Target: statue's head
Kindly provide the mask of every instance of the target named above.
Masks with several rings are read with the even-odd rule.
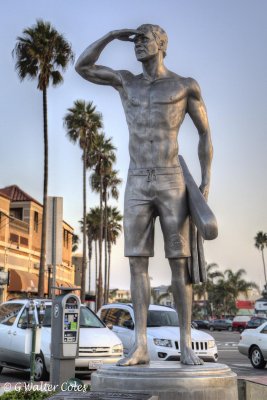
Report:
[[[166,55],[166,51],[168,42],[168,38],[166,33],[161,27],[157,25],[147,24],[143,24],[136,29],[140,31],[140,35],[136,35],[135,40],[134,38],[135,46],[136,56],[139,61],[143,61],[149,57],[159,52],[157,51],[162,51],[163,57],[167,56]]]

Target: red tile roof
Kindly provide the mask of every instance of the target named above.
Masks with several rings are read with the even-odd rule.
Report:
[[[42,206],[40,203],[25,192],[16,185],[12,185],[4,188],[0,188],[0,193],[8,197],[12,202],[27,201],[31,201],[36,203]]]

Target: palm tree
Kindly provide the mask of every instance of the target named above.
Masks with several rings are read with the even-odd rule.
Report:
[[[246,273],[245,269],[240,269],[236,272],[235,273],[230,269],[224,270],[224,274],[226,278],[226,285],[228,286],[228,290],[231,294],[235,302],[236,302],[237,299],[239,294],[242,293],[246,295],[247,296],[248,291],[253,288],[257,289],[258,290],[259,289],[257,284],[251,281],[247,282],[243,277]]]
[[[47,104],[47,90],[50,83],[55,87],[64,81],[61,72],[65,70],[70,62],[74,61],[74,55],[71,49],[71,45],[66,41],[63,35],[59,34],[55,28],[48,22],[38,19],[36,25],[23,30],[23,36],[18,37],[13,53],[16,58],[16,62],[15,67],[20,80],[29,79],[37,79],[37,88],[42,92],[43,102],[43,123],[44,145],[44,170],[43,193],[43,209],[42,224],[41,247],[39,276],[38,287],[38,296],[44,297],[44,280],[45,268],[46,246],[46,231],[47,209],[48,173],[48,127]]]
[[[265,283],[265,287],[267,290],[267,284],[266,269],[264,255],[264,247],[267,247],[267,233],[263,233],[261,230],[260,232],[258,232],[254,239],[255,241],[255,247],[261,251],[262,257],[263,267],[264,271]]]
[[[108,237],[107,239],[108,233],[108,219],[107,215],[108,209],[107,202],[110,197],[118,201],[119,194],[118,187],[123,181],[118,177],[118,170],[111,170],[108,167],[108,171],[104,171],[103,178],[103,190],[104,212],[104,222],[105,256],[105,267],[104,272],[105,270],[104,281],[104,303],[108,302],[107,292],[108,282]],[[91,182],[93,190],[97,192],[100,192],[101,181],[101,177],[95,172],[91,177]]]
[[[72,253],[76,252],[78,249],[78,245],[80,241],[79,236],[77,234],[73,234],[72,239]]]
[[[88,256],[89,264],[88,268],[89,276],[89,294],[91,291],[92,271],[91,264],[93,252],[93,242],[97,242],[99,237],[99,230],[100,212],[99,207],[93,207],[95,208],[90,208],[90,209],[86,216],[86,231],[88,246]],[[81,232],[83,232],[83,220],[79,221],[81,226]],[[96,255],[96,263],[97,261],[97,253]]]
[[[95,208],[90,208],[88,215],[89,230],[90,230],[92,237],[92,241],[94,242],[95,254],[95,295],[96,301],[98,296],[97,294],[98,290],[97,284],[98,280],[98,246],[97,246],[99,239],[100,231],[99,233],[100,219],[100,208],[98,207],[93,207]],[[91,264],[91,259],[90,262]],[[97,305],[97,300],[96,303]]]
[[[68,113],[64,116],[64,124],[66,128],[68,138],[74,143],[78,142],[83,152],[82,161],[83,159],[83,221],[86,221],[86,169],[89,165],[88,160],[88,155],[94,146],[97,136],[97,130],[102,127],[102,115],[94,110],[96,109],[92,102],[86,102],[82,100],[76,100],[73,107],[68,109]],[[86,230],[83,230],[83,252],[82,269],[81,292],[81,301],[85,301],[85,285],[86,263]]]
[[[252,288],[258,289],[258,286],[253,282],[247,282],[243,277],[247,272],[243,269],[239,269],[236,273],[229,269],[224,271],[224,277],[220,278],[213,288],[212,296],[212,300],[216,309],[222,314],[227,315],[231,315],[235,314],[237,310],[236,305],[236,301],[240,293],[244,293],[247,297],[248,290]]]
[[[111,170],[109,173],[105,174],[103,181],[103,187],[104,207],[105,213],[104,224],[105,230],[104,228],[105,246],[105,268],[104,291],[104,302],[107,303],[108,301],[108,292],[109,282],[110,266],[108,266],[108,212],[108,208],[107,203],[110,197],[116,200],[119,198],[119,194],[118,185],[121,185],[122,181],[118,176],[118,170]],[[110,257],[109,260],[110,263]]]
[[[223,277],[223,273],[217,270],[220,267],[215,263],[211,263],[206,266],[207,280],[206,282],[199,284],[197,284],[193,285],[193,292],[200,300],[203,296],[207,307],[207,315],[212,313],[211,307],[212,299],[214,288],[214,280],[218,278],[222,278]]]
[[[104,175],[108,173],[112,169],[112,164],[116,161],[115,148],[111,142],[111,138],[106,139],[104,133],[97,135],[95,145],[91,152],[88,155],[88,166],[95,165],[95,174],[91,178],[91,183],[93,190],[95,186],[94,177],[99,176],[100,184],[99,190],[100,196],[100,225],[99,230],[100,234],[99,239],[99,268],[98,291],[98,297],[97,310],[101,307],[103,303],[103,288],[102,265],[102,250],[103,228],[103,181]]]
[[[105,288],[105,303],[108,303],[109,296],[110,282],[111,260],[111,251],[112,245],[115,245],[118,237],[122,231],[122,227],[121,222],[123,218],[123,217],[117,207],[107,207],[107,244],[108,258],[107,281]]]

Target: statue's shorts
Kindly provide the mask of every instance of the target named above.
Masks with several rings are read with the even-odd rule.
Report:
[[[170,168],[136,169],[129,169],[125,193],[124,206],[124,226],[125,248],[125,256],[129,257],[134,256],[145,256],[150,257],[154,256],[154,226],[156,217],[159,216],[161,226],[164,238],[165,254],[166,258],[173,258],[190,257],[189,234],[189,217],[186,190],[184,179],[181,166]]]

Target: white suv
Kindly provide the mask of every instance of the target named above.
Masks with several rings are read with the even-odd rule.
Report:
[[[175,361],[180,359],[180,330],[178,320],[178,316],[175,310],[166,306],[150,305],[148,313],[147,328],[148,347],[151,361]],[[109,326],[113,325],[113,330],[119,337],[123,344],[125,356],[128,354],[134,345],[135,340],[134,323],[134,316],[132,304],[119,303],[115,304],[104,305],[98,312],[98,316]],[[208,361],[216,362],[218,358],[217,346],[213,337],[207,333],[192,328],[191,332],[192,340],[192,347],[195,353],[202,359]]]
[[[77,374],[87,374],[96,369],[103,363],[115,363],[120,359],[123,353],[123,347],[119,338],[105,326],[93,312],[85,306],[81,304],[80,317],[79,348],[79,355],[75,362],[75,369]],[[29,372],[30,362],[30,356],[26,350],[29,345],[29,336],[25,325],[26,317],[26,305],[29,300],[20,299],[16,299],[0,304],[0,373],[4,367],[24,370]],[[35,380],[41,380],[46,379],[50,370],[51,344],[51,308],[52,304],[51,300],[45,300],[46,308],[43,326],[41,329],[41,349],[40,354],[37,354],[35,360]],[[34,299],[35,309],[35,319],[38,319],[36,306],[41,300]]]

